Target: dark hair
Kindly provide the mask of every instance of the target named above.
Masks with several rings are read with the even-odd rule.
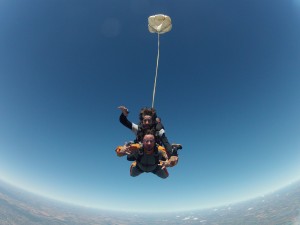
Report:
[[[155,135],[156,133],[155,128],[151,128],[153,129],[141,129],[139,133],[138,131],[137,140],[138,140],[142,141],[145,135],[153,135],[155,138],[156,141],[156,135]]]
[[[145,108],[147,107],[143,108],[140,111],[139,117],[140,121],[141,122],[146,115],[151,116],[153,123],[156,121],[156,116],[157,118],[156,111],[154,108]]]
[[[145,129],[144,136],[147,135],[154,135],[155,137],[155,130],[153,129],[147,129],[146,131]]]

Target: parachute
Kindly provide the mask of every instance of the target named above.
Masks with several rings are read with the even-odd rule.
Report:
[[[134,143],[126,144],[126,146],[118,146],[115,151],[117,156],[121,157],[127,155],[127,160],[134,161],[130,168],[130,176],[137,176],[143,172],[150,172],[154,173],[160,177],[164,178],[168,177],[168,173],[165,167],[173,167],[178,163],[178,159],[177,150],[182,149],[182,146],[179,144],[174,144],[170,145],[166,137],[162,139],[161,137],[164,133],[163,124],[158,130],[159,134],[159,141],[157,139],[153,146],[151,145],[148,146],[150,151],[148,151],[139,143]],[[154,107],[154,102],[158,70],[159,54],[159,35],[170,31],[172,29],[172,25],[170,17],[162,14],[157,15],[153,15],[148,18],[148,26],[149,32],[153,33],[157,33],[158,37],[158,48],[156,70],[153,93],[152,106],[152,110]],[[139,136],[139,132],[143,134],[143,138],[148,134],[143,131],[147,129],[140,125],[134,124],[127,120],[128,110],[125,106],[120,106],[119,109],[121,109],[122,113],[120,117],[120,121],[123,125],[132,130],[136,130]],[[143,164],[141,160],[150,162],[154,160],[143,159],[144,152],[156,160],[154,164]],[[154,127],[156,132],[157,127],[155,121],[152,121],[151,128]],[[158,144],[157,142],[163,142],[164,147],[160,146],[154,147]],[[140,117],[141,120],[144,119],[146,114],[142,113]],[[152,142],[156,139],[155,134],[151,134],[154,136]]]
[[[171,18],[168,16],[162,14],[158,14],[156,15],[150,16],[148,19],[148,28],[151,33],[157,33],[158,35],[158,50],[157,57],[156,72],[155,76],[153,92],[152,103],[152,108],[154,108],[154,102],[156,89],[156,85],[158,72],[159,52],[159,44],[160,46],[159,39],[159,35],[170,31],[172,28]]]
[[[151,33],[155,33],[162,34],[170,31],[172,28],[171,18],[168,16],[161,14],[157,14],[159,15],[154,15],[149,17],[148,20],[148,28]]]

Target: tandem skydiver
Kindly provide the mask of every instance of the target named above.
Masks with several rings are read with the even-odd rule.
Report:
[[[137,124],[130,122],[127,118],[129,113],[128,109],[124,106],[119,106],[119,108],[122,112],[119,118],[120,122],[126,127],[132,130],[136,137],[135,143],[142,142],[142,139],[145,134],[146,130],[152,130],[155,136],[155,140],[158,145],[163,145],[165,148],[171,161],[175,166],[178,162],[178,155],[177,151],[183,147],[179,144],[170,144],[166,136],[163,124],[161,123],[160,118],[157,117],[155,109],[151,108],[143,108],[140,110],[139,117],[140,122]],[[130,157],[127,158],[130,160]]]
[[[168,156],[164,148],[161,146],[156,145],[155,140],[155,133],[151,130],[147,130],[142,138],[142,143],[130,144],[131,145],[126,144],[123,146],[118,146],[115,151],[116,151],[117,155],[121,157],[126,155],[135,160],[131,165],[130,170],[130,175],[133,177],[140,175],[142,173],[147,172],[145,173],[151,172],[156,175],[164,179],[168,177],[169,175],[168,171],[167,171],[166,167],[171,167],[175,165],[168,160]]]

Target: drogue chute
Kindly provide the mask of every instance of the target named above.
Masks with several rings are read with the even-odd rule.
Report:
[[[149,16],[148,21],[148,26],[149,32],[153,33],[157,33],[158,39],[158,49],[157,58],[156,71],[154,83],[153,93],[152,104],[152,108],[154,108],[154,102],[156,89],[156,85],[158,72],[159,52],[159,48],[160,44],[159,38],[160,34],[163,34],[170,31],[172,28],[172,24],[171,19],[169,16],[161,14],[156,14],[158,15]]]
[[[171,19],[169,16],[161,14],[156,14],[158,15],[149,16],[148,21],[148,28],[151,33],[155,33],[162,34],[168,32],[172,29],[172,24]]]

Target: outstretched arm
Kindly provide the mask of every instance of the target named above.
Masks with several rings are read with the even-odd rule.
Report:
[[[138,125],[135,124],[128,120],[127,117],[129,112],[127,108],[124,106],[119,106],[118,108],[122,111],[121,116],[120,114],[119,120],[123,125],[129,129],[131,129],[136,135],[138,130]]]
[[[127,118],[129,112],[127,108],[124,106],[119,106],[118,108],[122,111],[121,116],[120,114],[119,120],[124,126],[130,129],[132,129],[132,122],[130,122]]]
[[[118,146],[115,151],[116,151],[117,156],[121,157],[127,155],[133,156],[141,146],[138,144],[132,144],[128,145],[126,142],[125,145],[121,146]]]
[[[171,167],[175,166],[178,162],[178,156],[171,156],[168,160],[168,157],[165,161],[161,160],[160,159],[159,165],[162,166],[162,170],[163,169],[167,167]]]
[[[165,161],[160,161],[159,165],[162,166],[162,170],[163,169],[167,167],[171,167],[175,166],[178,162],[178,157],[176,156],[171,156],[171,158]]]
[[[119,121],[126,127],[130,129],[132,129],[133,124],[131,124],[133,123],[129,121],[126,116],[122,113],[119,118]]]

